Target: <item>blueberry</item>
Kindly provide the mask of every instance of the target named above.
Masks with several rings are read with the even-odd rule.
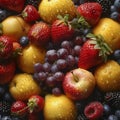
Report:
[[[12,120],[10,116],[3,116],[1,120]]]
[[[27,36],[23,36],[19,39],[21,40],[19,41],[22,47],[23,46],[24,48],[24,46],[28,45],[29,41],[28,37]]]
[[[13,100],[13,98],[9,92],[6,92],[3,97],[4,102],[5,101],[12,102]]]
[[[108,118],[108,120],[119,120],[117,116],[113,115],[110,115]]]
[[[114,51],[113,56],[115,60],[119,60],[120,58],[120,50],[118,49],[119,50],[115,50],[115,53]]]
[[[0,9],[0,22],[6,18],[7,16],[7,11],[3,9]]]
[[[117,8],[118,10],[120,7],[120,0],[115,0],[114,3],[114,4]]]
[[[103,106],[104,110],[104,114],[105,116],[110,115],[111,111],[111,107],[109,105],[105,104]]]
[[[116,11],[117,12],[112,12],[110,16],[111,19],[118,21],[119,20],[119,16],[120,14]]]
[[[110,8],[111,12],[116,12],[117,10],[116,6],[114,5],[113,4]]]
[[[0,86],[0,96],[3,96],[5,92],[5,88],[2,86]]]
[[[116,110],[115,113],[115,114],[120,120],[120,110]]]

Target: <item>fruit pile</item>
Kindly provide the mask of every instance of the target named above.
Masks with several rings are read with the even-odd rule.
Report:
[[[0,0],[0,120],[120,120],[120,0],[15,0]]]

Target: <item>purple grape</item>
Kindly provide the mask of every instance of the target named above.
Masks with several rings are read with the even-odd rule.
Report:
[[[69,68],[73,68],[73,65],[74,67],[76,60],[75,62],[75,58],[71,55],[68,55],[67,60],[66,58],[67,64],[67,65]]]
[[[33,75],[33,79],[37,82],[39,82],[39,80],[38,73],[34,73]]]
[[[56,62],[58,69],[61,70],[66,69],[67,65],[67,64],[66,60],[62,59],[58,59]]]
[[[44,72],[40,72],[38,73],[39,81],[45,81],[47,77],[46,73]]]
[[[54,63],[51,67],[51,71],[52,73],[56,73],[58,70],[57,64]]]
[[[62,92],[60,88],[56,87],[52,89],[52,93],[57,96],[61,95]]]
[[[50,72],[51,66],[51,64],[47,62],[46,61],[43,65],[43,68],[45,72]]]
[[[68,50],[72,47],[70,41],[64,41],[61,43],[61,47],[67,49]]]
[[[77,45],[74,46],[74,51],[76,56],[79,56],[81,48],[81,46]]]
[[[75,64],[78,65],[79,59],[80,58],[76,56],[75,59]]]
[[[64,48],[60,48],[57,52],[58,56],[58,58],[65,59],[68,55],[68,50]]]
[[[48,76],[46,80],[46,85],[50,87],[52,87],[56,85],[56,82],[54,76]]]
[[[83,38],[79,36],[77,36],[74,40],[74,44],[77,45],[82,45],[83,43]]]
[[[52,50],[48,50],[46,53],[46,57],[49,63],[50,62],[55,62],[58,58],[57,51],[53,49]]]
[[[64,77],[64,73],[59,71],[58,73],[57,71],[54,75],[56,81],[63,81]]]
[[[42,71],[43,71],[43,64],[39,63],[35,63],[34,66],[34,72],[38,73]]]

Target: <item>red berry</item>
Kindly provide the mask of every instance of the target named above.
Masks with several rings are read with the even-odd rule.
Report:
[[[27,114],[28,110],[27,108],[28,108],[26,104],[27,103],[25,103],[22,101],[16,101],[12,104],[11,109],[11,113],[17,115],[21,115],[19,116]]]
[[[92,102],[85,107],[84,112],[85,115],[88,119],[93,120],[97,119],[101,117],[103,113],[103,106],[100,102],[96,101],[95,101],[93,102]]]

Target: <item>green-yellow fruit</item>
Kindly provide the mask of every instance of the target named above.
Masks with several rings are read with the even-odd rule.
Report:
[[[45,120],[76,120],[76,115],[77,113],[75,105],[73,101],[72,101],[64,95],[57,96],[49,94],[45,96],[45,104],[43,112],[44,112],[44,116]]]
[[[93,30],[93,32],[96,36],[97,35],[99,34],[103,36],[105,41],[107,42],[105,43],[109,43],[108,44],[111,48],[113,50],[120,49],[120,24],[117,22],[109,18],[102,18]]]
[[[19,56],[18,59],[17,63],[20,70],[24,71],[22,72],[30,73],[34,73],[34,64],[38,62],[43,63],[44,63],[45,54],[46,52],[45,48],[41,47],[38,47],[32,44],[29,45],[24,48],[23,47],[22,55]]]
[[[94,74],[95,76],[95,80],[96,78],[97,85],[102,91],[107,92],[116,91],[120,91],[120,66],[117,62],[113,60],[111,60],[107,61],[106,63],[104,63],[97,67],[96,71],[95,69],[95,74]]]
[[[15,75],[10,83],[9,90],[14,99],[18,100],[22,100],[24,101],[28,100],[29,97],[36,94],[37,95],[41,93],[41,90],[39,86],[34,80],[32,76],[32,75],[25,73],[20,73],[22,74],[17,74]]]
[[[42,0],[39,5],[38,8],[39,13],[42,19],[46,22],[51,23],[56,19],[58,15],[60,15],[64,16],[65,14],[69,14],[72,19],[74,17],[76,13],[76,9],[74,4],[72,0]]]
[[[23,36],[27,35],[28,32],[31,26],[23,20],[23,18],[16,16],[9,16],[11,17],[7,17],[6,19],[2,21],[1,26],[2,24],[2,29],[3,35],[7,35],[11,37],[16,41],[17,41]]]

